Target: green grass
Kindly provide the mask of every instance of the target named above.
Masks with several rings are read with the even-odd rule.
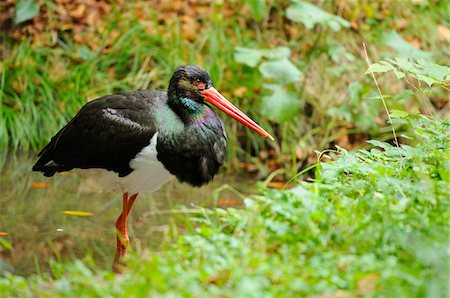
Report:
[[[135,297],[154,296],[177,297],[314,297],[420,297],[445,297],[449,290],[448,284],[450,260],[448,255],[450,209],[450,124],[420,116],[411,116],[397,120],[414,127],[415,133],[408,136],[419,145],[395,147],[385,142],[373,141],[374,149],[351,152],[340,150],[323,155],[322,158],[338,156],[336,162],[318,163],[314,183],[301,183],[289,190],[271,190],[260,186],[259,193],[245,200],[246,206],[243,210],[231,209],[204,209],[203,214],[192,218],[187,232],[180,236],[174,231],[172,240],[160,252],[147,252],[130,256],[126,272],[121,276],[96,268],[95,261],[89,258],[71,263],[52,262],[52,273],[43,273],[27,278],[6,274],[0,281],[0,293],[7,297],[63,297],[70,296],[93,297]]]

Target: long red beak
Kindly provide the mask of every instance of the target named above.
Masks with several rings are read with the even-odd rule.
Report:
[[[261,135],[274,141],[274,138],[262,128],[232,104],[213,87],[211,87],[202,91],[201,91],[205,96],[205,100],[221,110],[241,123],[255,131]]]

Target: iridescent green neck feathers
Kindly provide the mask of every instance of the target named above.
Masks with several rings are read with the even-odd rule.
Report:
[[[189,123],[197,121],[202,118],[203,113],[204,114],[206,106],[202,103],[197,102],[189,98],[185,97],[179,98],[169,98],[169,104],[171,107],[177,114],[185,123]]]

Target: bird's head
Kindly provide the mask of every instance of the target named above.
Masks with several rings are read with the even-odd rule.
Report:
[[[168,94],[169,98],[189,99],[199,104],[205,104],[205,101],[213,105],[235,119],[239,122],[255,131],[265,137],[274,140],[272,136],[237,108],[223,96],[213,87],[213,83],[207,71],[196,65],[190,65],[188,66],[181,66],[176,69],[169,83]]]
[[[170,81],[169,86],[169,96],[172,95],[178,98],[188,98],[198,102],[203,103],[205,96],[202,91],[209,88],[213,86],[212,81],[207,71],[200,67],[196,65],[190,65],[188,66],[181,66],[177,67]]]

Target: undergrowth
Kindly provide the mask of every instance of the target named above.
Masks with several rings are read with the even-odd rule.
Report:
[[[62,297],[66,296],[95,297],[123,296],[132,297],[157,296],[176,297],[316,297],[428,297],[443,297],[448,294],[449,260],[448,248],[450,195],[450,123],[421,116],[410,116],[395,120],[412,127],[415,133],[408,136],[417,146],[402,145],[397,148],[385,142],[371,141],[373,149],[351,152],[341,149],[321,156],[322,158],[338,156],[335,161],[317,164],[316,179],[313,183],[300,182],[295,188],[287,190],[272,190],[260,187],[260,194],[245,199],[244,210],[230,209],[204,210],[203,214],[192,218],[189,232],[177,238],[160,252],[149,252],[128,257],[128,269],[121,277],[95,268],[95,262],[90,258],[72,263],[53,262],[51,273],[44,273],[28,278],[6,274],[0,281],[0,293],[5,297]]]

